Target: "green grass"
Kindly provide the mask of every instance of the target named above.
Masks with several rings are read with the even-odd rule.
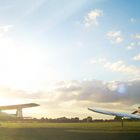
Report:
[[[109,139],[114,140],[139,140],[140,138],[140,122],[124,122],[124,128],[121,128],[121,122],[111,122],[91,123],[19,123],[1,122],[0,125],[0,140],[102,140],[100,139],[107,140]]]

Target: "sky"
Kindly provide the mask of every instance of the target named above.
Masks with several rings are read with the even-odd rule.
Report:
[[[25,110],[25,115],[30,115],[34,117],[52,117],[52,118],[64,116],[71,117],[77,116],[81,118],[88,116],[92,116],[94,118],[108,118],[108,116],[96,114],[87,110],[88,107],[94,106],[131,112],[139,106],[140,92],[140,15],[139,0],[75,0],[12,0],[14,1],[6,0],[0,0],[0,105],[34,102],[40,104],[40,107]]]

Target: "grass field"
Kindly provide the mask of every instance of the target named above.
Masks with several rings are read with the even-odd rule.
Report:
[[[124,128],[121,128],[121,123],[119,122],[111,122],[91,123],[11,123],[9,122],[5,123],[1,122],[0,125],[0,140],[139,140],[140,138],[140,122],[125,122],[124,124]]]

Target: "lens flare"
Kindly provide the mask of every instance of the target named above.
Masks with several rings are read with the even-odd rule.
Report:
[[[124,84],[119,84],[117,88],[117,93],[121,96],[123,96],[127,94],[127,86]]]

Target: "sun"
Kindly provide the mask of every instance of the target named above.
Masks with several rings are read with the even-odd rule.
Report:
[[[23,46],[22,44],[18,44],[18,46],[13,40],[6,37],[2,37],[4,38],[0,38],[0,67],[1,65],[0,74],[0,85],[8,86],[8,87],[20,89],[34,89],[39,82],[43,76],[41,71],[44,70],[44,60],[42,52],[34,47],[34,48],[27,46]]]

